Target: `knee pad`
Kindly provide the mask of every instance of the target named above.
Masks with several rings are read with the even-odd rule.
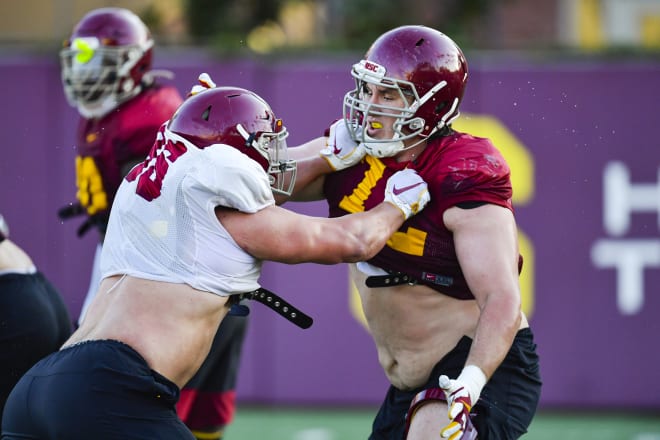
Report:
[[[447,402],[444,391],[440,388],[429,388],[418,393],[413,399],[406,415],[406,421],[405,436],[407,436],[411,421],[417,409],[425,403],[431,401],[438,401]],[[471,418],[468,418],[465,431],[459,440],[477,440],[477,431],[472,422]]]

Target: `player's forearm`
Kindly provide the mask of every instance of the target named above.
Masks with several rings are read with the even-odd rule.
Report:
[[[294,189],[290,198],[293,201],[307,201],[320,200],[324,198],[323,189],[323,183],[325,175],[333,171],[324,159],[318,157],[308,158],[298,163],[298,167],[295,185]]]
[[[390,203],[382,203],[369,211],[343,217],[344,223],[342,227],[347,234],[346,243],[356,250],[352,255],[347,256],[346,262],[355,262],[368,260],[376,255],[385,245],[389,239],[398,229],[403,224],[404,218],[401,212],[397,207]]]
[[[465,365],[476,365],[483,371],[487,378],[491,377],[510,349],[521,322],[520,303],[513,298],[499,298],[486,303],[482,308],[480,317],[471,349]]]

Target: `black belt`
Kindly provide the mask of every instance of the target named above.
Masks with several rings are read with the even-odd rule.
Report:
[[[234,295],[230,298],[231,304],[230,315],[245,316],[249,313],[249,308],[238,303],[244,299],[257,301],[265,305],[299,327],[305,329],[309,328],[313,323],[313,319],[309,316],[292,305],[274,293],[264,288],[260,288],[251,292]]]
[[[419,280],[409,275],[399,272],[392,272],[384,275],[368,276],[365,282],[367,286],[371,288],[376,287],[386,287],[402,285],[414,285],[421,283],[432,286],[436,285],[448,287],[453,285],[454,281],[453,277],[426,272],[422,272]]]
[[[418,281],[414,278],[408,275],[400,273],[391,273],[393,274],[381,275],[376,275],[367,277],[366,281],[366,285],[371,288],[376,287],[386,287],[402,285],[406,284],[411,285],[415,285]]]

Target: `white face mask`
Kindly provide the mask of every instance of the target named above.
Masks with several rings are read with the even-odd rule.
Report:
[[[344,119],[351,135],[354,140],[363,144],[370,155],[377,157],[390,157],[413,146],[406,147],[404,141],[420,137],[416,145],[437,131],[440,127],[434,127],[429,130],[424,119],[415,115],[419,108],[432,98],[432,96],[448,84],[442,80],[423,96],[418,96],[414,84],[408,81],[387,77],[385,68],[372,62],[363,60],[353,66],[351,74],[356,79],[356,88],[345,95],[344,100]],[[362,95],[362,89],[366,83],[378,87],[392,89],[406,104],[402,107],[398,107],[376,104],[364,99]],[[376,115],[396,118],[392,126],[393,133],[392,137],[388,139],[378,139],[370,137],[367,132],[367,115]],[[428,133],[424,137],[425,128]]]
[[[297,162],[288,158],[288,150],[286,140],[288,136],[288,132],[282,124],[281,120],[277,120],[277,126],[279,127],[277,132],[263,132],[251,140],[251,146],[257,150],[261,156],[265,158],[268,162],[268,168],[267,172],[271,187],[274,193],[290,196],[294,188],[297,172]],[[240,135],[248,142],[252,137],[242,125],[238,124],[236,128]]]
[[[64,49],[60,52],[62,81],[66,97],[70,104],[76,107],[81,116],[88,118],[99,118],[104,116],[124,102],[139,94],[142,88],[140,83],[133,80],[131,76],[131,71],[153,45],[153,40],[147,41],[144,45],[138,46],[106,47],[102,45],[96,37],[81,37],[75,39],[69,47]]]

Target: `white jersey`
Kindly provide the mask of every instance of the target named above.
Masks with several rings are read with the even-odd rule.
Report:
[[[215,206],[224,206],[251,214],[275,203],[267,174],[257,162],[230,146],[218,144],[201,149],[161,126],[156,145],[148,157],[149,162],[136,166],[122,182],[113,204],[101,258],[102,277],[123,274],[145,279],[187,284],[196,289],[224,296],[251,291],[260,287],[258,283],[262,262],[247,253],[238,246],[216,217],[214,210]]]

